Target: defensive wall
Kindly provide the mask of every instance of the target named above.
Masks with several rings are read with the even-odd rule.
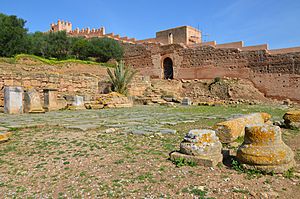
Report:
[[[153,78],[166,79],[166,75],[172,73],[172,78],[177,79],[212,79],[216,77],[224,77],[239,78],[249,80],[262,92],[268,97],[279,99],[289,99],[300,102],[300,47],[271,50],[268,49],[268,45],[264,44],[255,46],[244,46],[243,42],[236,42],[224,44],[217,44],[215,41],[191,45],[179,44],[174,44],[164,45],[152,43],[153,44],[145,44],[124,45],[125,49],[125,62],[138,70],[143,75],[148,75]]]

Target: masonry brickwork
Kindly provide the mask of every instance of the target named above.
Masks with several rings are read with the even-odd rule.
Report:
[[[300,101],[300,52],[297,52],[297,48],[286,49],[282,50],[271,50],[265,49],[268,45],[263,45],[244,48],[242,42],[237,42],[219,46],[213,44],[205,45],[201,44],[197,45],[172,44],[170,45],[153,44],[133,45],[125,45],[125,62],[140,71],[141,74],[150,76],[154,78],[164,79],[164,59],[171,58],[173,63],[174,79],[212,79],[216,77],[228,77],[245,79],[249,80],[262,92],[268,97],[280,99],[284,99],[288,98],[296,101]]]
[[[17,64],[15,65],[3,63],[0,63],[0,107],[3,106],[4,93],[3,90],[5,86],[21,86],[25,89],[32,88],[36,89],[39,93],[41,98],[43,99],[43,89],[49,88],[54,89],[58,89],[59,98],[67,95],[88,95],[91,97],[93,97],[101,92],[101,85],[99,85],[99,82],[107,80],[106,73],[106,69],[98,66],[86,65],[80,66],[76,65],[62,66],[34,65]],[[99,72],[94,72],[97,70]]]

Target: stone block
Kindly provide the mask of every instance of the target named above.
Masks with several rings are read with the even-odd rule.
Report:
[[[172,152],[170,155],[170,159],[174,161],[174,160],[178,158],[182,158],[188,161],[192,161],[201,166],[206,166],[213,167],[217,165],[218,163],[222,162],[223,157],[221,151],[222,145],[215,133],[215,131],[211,130],[202,129],[202,130],[195,129],[190,131],[184,138],[180,145],[180,151],[176,152]]]
[[[286,113],[285,114],[283,117],[285,125],[289,128],[300,128],[300,110],[296,111],[290,111]]]
[[[5,87],[4,92],[4,112],[10,114],[19,114],[23,113],[23,89],[24,88],[20,87],[8,86],[10,87]]]
[[[183,105],[189,106],[192,105],[192,102],[190,98],[185,97],[184,99],[183,97],[182,104]]]
[[[223,122],[218,123],[214,126],[214,130],[216,130],[217,134],[217,135],[222,143],[230,143],[234,141],[239,137],[240,137],[244,136],[245,132],[245,127],[246,125],[257,124],[263,124],[268,121],[271,117],[272,116],[267,113],[254,113],[252,114],[246,115],[233,119]]]
[[[12,133],[10,132],[0,132],[0,142],[3,142],[9,140],[10,136],[11,138]]]
[[[280,127],[271,125],[263,124],[258,125],[250,125],[246,126],[245,131],[245,138],[243,144],[239,148],[237,152],[237,158],[240,163],[247,169],[257,169],[265,172],[269,172],[282,173],[295,166],[294,153],[282,140]]]
[[[59,110],[58,102],[57,100],[58,90],[56,89],[45,89],[43,90],[44,94],[44,109],[47,111],[52,111]]]
[[[85,109],[84,103],[84,99],[83,96],[79,96],[77,95],[75,96],[74,97],[73,102],[71,107],[69,108],[75,110],[80,110]]]
[[[41,100],[38,92],[34,89],[30,89],[24,92],[24,112],[27,113],[44,113],[45,111],[42,107]]]

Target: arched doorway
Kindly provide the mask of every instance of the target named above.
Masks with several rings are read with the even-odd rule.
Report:
[[[164,75],[164,79],[173,79],[173,63],[171,58],[168,57],[164,59],[163,63]]]

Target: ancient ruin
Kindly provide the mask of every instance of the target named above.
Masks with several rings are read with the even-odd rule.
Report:
[[[18,114],[23,113],[23,88],[21,87],[15,87],[9,86],[4,88],[4,112],[10,114]]]
[[[178,159],[182,159],[188,162],[193,162],[201,166],[206,166],[211,167],[215,166],[222,161],[222,155],[221,150],[222,146],[218,138],[213,130],[208,130],[204,129],[200,130],[196,129],[190,131],[184,138],[184,139],[180,144],[180,152],[172,152],[170,155],[170,159],[174,161]]]
[[[239,137],[241,137],[245,135],[245,127],[248,125],[258,125],[263,124],[268,121],[271,117],[272,116],[267,113],[255,113],[247,115],[246,115],[239,117],[223,122],[217,123],[214,127],[215,130],[217,135],[222,143],[229,143],[234,141]]]
[[[243,143],[239,148],[237,152],[237,157],[244,167],[248,169],[257,169],[265,172],[269,172],[282,173],[295,166],[294,154],[292,150],[282,141],[280,128],[277,126],[268,125],[262,124],[264,125],[252,125],[246,126],[245,133],[245,139]]]
[[[290,111],[288,112],[283,116],[284,122],[286,126],[286,127],[291,128],[296,128],[294,129],[300,128],[300,112],[299,110],[297,111]]]
[[[31,88],[31,89],[26,90],[24,93],[24,112],[27,113],[44,113],[45,111],[42,107],[42,106],[41,100],[39,94],[36,90]]]

